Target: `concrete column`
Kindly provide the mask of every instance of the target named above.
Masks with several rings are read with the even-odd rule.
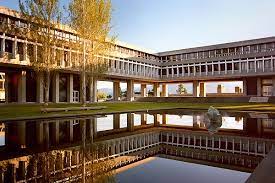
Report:
[[[134,84],[133,80],[127,80],[127,101],[134,101]]]
[[[262,96],[262,87],[261,78],[257,78],[257,96]]]
[[[13,40],[12,49],[12,59],[15,59],[17,54],[17,38],[16,36],[14,42]]]
[[[59,130],[59,121],[56,121],[52,123],[52,129],[51,127],[52,134],[51,132],[52,136],[53,144],[57,145],[58,143],[59,145],[59,133],[60,135]]]
[[[43,130],[43,123],[42,122],[38,122],[35,124],[36,128],[36,139],[35,137],[37,145],[42,145],[43,143],[43,135],[44,137]]]
[[[198,124],[199,121],[198,120],[199,118],[200,117],[194,114],[193,117],[193,128],[199,128],[199,122]]]
[[[120,114],[114,114],[113,117],[113,123],[114,129],[119,129],[120,127]]]
[[[120,99],[120,82],[116,81],[114,81],[113,84],[113,100],[115,101],[119,101]]]
[[[9,101],[9,75],[6,71],[5,76],[5,81],[4,85],[5,91],[5,103],[8,103]]]
[[[79,102],[85,102],[87,101],[86,97],[87,98],[86,94],[87,95],[86,89],[87,85],[86,76],[87,76],[85,72],[85,77],[83,76],[84,74],[82,73],[80,73],[79,77],[80,77],[79,79],[80,85],[79,98]]]
[[[141,115],[141,125],[146,125],[147,123],[147,115],[148,114],[144,113],[142,114]]]
[[[96,138],[97,136],[97,118],[92,118],[91,121],[92,119],[93,129],[93,137]]]
[[[4,183],[4,175],[5,173],[3,169],[5,168],[0,167],[0,182],[3,183]]]
[[[1,39],[1,55],[3,55],[5,51],[5,33],[3,33],[4,38]]]
[[[21,180],[25,180],[26,178],[26,161],[19,161],[19,166],[17,171],[18,179]]]
[[[43,73],[39,72],[38,72],[36,76],[37,76],[36,79],[37,77],[36,84],[37,82],[36,91],[36,102],[39,103],[43,103],[44,101],[44,77]]]
[[[153,87],[154,97],[160,97],[160,84],[158,83],[154,83]]]
[[[200,91],[199,96],[202,97],[206,97],[205,83],[204,82],[202,82],[200,83],[199,84]]]
[[[93,139],[96,138],[96,132],[97,118],[93,117],[88,120],[90,122],[86,123],[88,124],[88,129],[89,127],[88,133],[87,135],[89,139]]]
[[[193,81],[193,97],[199,97],[199,82],[197,81]]]
[[[165,125],[167,124],[167,118],[166,114],[162,114],[162,124]]]
[[[43,124],[43,128],[44,138],[44,147],[48,149],[50,145],[50,141],[49,130],[49,123],[47,122]]]
[[[168,88],[167,84],[163,83],[162,85],[162,89],[161,96],[164,97],[168,97]]]
[[[52,95],[53,101],[54,103],[58,103],[59,101],[59,73],[55,72],[57,73],[54,73],[52,83],[53,81],[52,90],[53,90]]]
[[[243,96],[247,96],[247,81],[245,77],[243,80]]]
[[[56,160],[55,169],[57,170],[61,170],[63,167],[63,157],[62,153],[58,152],[56,156]]]
[[[15,164],[13,164],[9,163],[7,167],[8,174],[7,178],[8,176],[7,182],[14,183],[18,182],[16,180],[16,168]]]
[[[25,41],[23,44],[23,61],[26,61],[27,59],[27,44]]]
[[[69,76],[67,78],[67,102],[72,103],[73,101],[73,74],[69,74]]]
[[[90,102],[97,102],[97,81],[94,77],[90,77],[89,82],[90,96]]]
[[[36,42],[33,48],[35,49],[33,50],[34,58],[35,62],[37,62],[38,56],[38,46]]]
[[[146,84],[141,84],[141,96],[143,97],[147,97],[148,96],[147,92],[147,88]]]
[[[25,103],[26,101],[26,71],[22,71],[18,76],[18,102],[21,103]]]
[[[153,117],[154,115],[154,126],[157,127],[160,125],[160,116],[162,115],[158,114],[154,114]]]
[[[68,141],[71,142],[73,141],[73,135],[74,137],[73,128],[73,120],[69,120],[71,121],[67,122],[67,132],[66,136],[68,137]]]
[[[134,130],[134,114],[132,113],[127,113],[127,130],[131,132],[132,131]]]
[[[17,142],[19,147],[26,147],[26,123],[25,121],[21,121],[17,123],[16,126],[16,130],[15,134],[19,135],[17,136],[18,138],[18,142]]]
[[[273,87],[272,91],[272,95],[275,96],[275,77],[272,78]]]

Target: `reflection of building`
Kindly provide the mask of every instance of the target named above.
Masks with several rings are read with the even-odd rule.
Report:
[[[82,131],[86,132],[87,148],[92,140],[106,144],[109,152],[105,155],[113,158],[118,162],[115,166],[120,167],[145,158],[151,156],[160,155],[168,158],[238,170],[252,172],[253,170],[266,155],[275,144],[274,120],[268,119],[243,118],[243,129],[239,130],[222,129],[212,136],[200,125],[203,120],[200,115],[201,111],[194,111],[192,119],[193,126],[185,127],[180,127],[167,124],[167,119],[168,111],[164,114],[151,111],[151,115],[153,119],[153,124],[148,124],[149,115],[141,112],[137,113],[140,117],[140,123],[135,126],[135,113],[119,114],[114,114],[112,118],[103,118],[110,127],[102,131],[97,130],[98,124],[97,122],[98,118],[66,119],[31,122],[23,121],[5,123],[6,130],[5,135],[6,142],[5,147],[0,147],[0,164],[6,162],[8,166],[3,173],[0,168],[0,175],[6,180],[18,180],[33,179],[40,180],[43,174],[40,170],[45,163],[41,157],[43,151],[52,152],[48,150],[54,150],[53,157],[52,155],[49,164],[51,175],[63,180],[62,176],[58,177],[60,174],[69,172],[81,168],[83,164],[80,151],[83,135]],[[181,110],[171,110],[170,113],[179,115]],[[122,116],[127,116],[123,121],[126,125],[121,124]],[[27,173],[34,169],[35,174]],[[185,110],[181,115],[188,115]],[[70,172],[75,176],[78,172]],[[235,115],[247,115],[242,113]],[[233,117],[229,117],[235,120],[237,120]],[[226,115],[234,115],[230,113]],[[4,126],[2,123],[2,130]],[[9,149],[13,150],[11,153]]]
[[[242,117],[238,116],[236,116],[235,119],[236,122],[238,122],[242,121]]]
[[[217,86],[217,94],[221,94],[224,93],[224,85],[220,84]]]
[[[242,93],[242,89],[238,86],[236,86],[235,89],[235,93],[238,93],[236,94]]]
[[[4,101],[5,99],[5,74],[4,73],[0,73],[0,101]]]
[[[0,170],[0,175],[6,180],[28,180],[32,179],[41,180],[44,173],[38,169],[43,169],[45,162],[42,157],[46,154],[50,157],[48,159],[50,175],[57,180],[66,180],[63,176],[65,172],[70,173],[66,175],[72,178],[81,178],[80,174],[76,169],[81,169],[83,165],[81,151],[84,136],[86,139],[86,147],[88,150],[92,142],[106,145],[106,152],[105,157],[114,158],[116,167],[124,166],[147,157],[158,155],[168,158],[203,164],[236,170],[252,172],[259,163],[266,155],[275,144],[275,141],[273,120],[244,118],[243,130],[220,129],[217,133],[210,135],[205,128],[200,125],[202,120],[199,114],[193,114],[193,126],[186,128],[167,124],[167,114],[150,114],[153,118],[153,124],[148,122],[148,114],[141,113],[137,113],[140,117],[140,123],[135,125],[135,113],[128,113],[126,114],[114,114],[112,118],[104,117],[103,119],[108,122],[109,127],[102,131],[98,129],[97,118],[67,119],[50,121],[26,122],[22,121],[6,123],[5,140],[5,147],[0,147],[0,163],[7,163],[7,168],[4,172]],[[123,121],[127,125],[122,125],[122,115],[127,116]],[[87,165],[92,162],[86,160]],[[28,173],[31,171],[36,173]]]

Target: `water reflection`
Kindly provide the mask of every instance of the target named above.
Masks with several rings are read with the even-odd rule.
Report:
[[[157,157],[158,158],[152,158],[148,160],[144,161],[145,162],[134,167],[129,167],[129,169],[122,170],[116,177],[117,182],[146,183],[156,182],[161,183],[173,182],[196,183],[202,183],[200,182],[209,183],[221,183],[219,182],[228,183],[243,183],[248,178],[250,174],[248,173],[231,170],[213,167],[202,165],[171,160]]]
[[[6,145],[5,144],[5,124],[0,122],[0,146]]]
[[[185,161],[240,171],[252,172],[275,144],[275,125],[274,116],[268,115],[263,118],[252,118],[250,113],[222,113],[222,124],[217,127],[218,131],[214,134],[208,133],[207,124],[202,117],[205,112],[197,111],[175,110],[168,110],[164,111],[155,111],[118,114],[108,114],[101,116],[91,116],[75,119],[59,119],[35,121],[18,121],[1,123],[0,150],[0,181],[11,182],[22,180],[51,181],[62,180],[76,182],[84,178],[87,180],[97,166],[99,174],[103,175],[114,168],[122,167],[145,158],[157,155],[172,159],[176,158]],[[103,165],[98,163],[109,162],[107,168],[100,169]],[[92,177],[99,177],[95,173]]]

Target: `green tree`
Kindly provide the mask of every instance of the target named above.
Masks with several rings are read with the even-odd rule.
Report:
[[[107,94],[103,92],[97,92],[97,99],[100,100],[106,100],[107,98]]]
[[[187,92],[187,90],[185,86],[184,87],[184,83],[183,85],[182,83],[178,85],[177,93],[180,95],[182,94],[186,94]]]
[[[69,5],[69,23],[72,28],[77,31],[79,38],[77,42],[78,45],[77,48],[82,54],[82,58],[79,64],[79,69],[81,73],[81,101],[84,106],[86,102],[86,76],[95,77],[102,76],[108,69],[108,64],[106,59],[104,59],[104,55],[107,55],[111,47],[114,38],[108,38],[111,28],[110,24],[111,18],[111,0],[72,0]]]
[[[20,11],[23,17],[29,26],[24,32],[26,39],[35,43],[34,47],[31,49],[27,49],[38,54],[29,54],[31,66],[39,73],[43,74],[44,80],[43,84],[45,93],[45,105],[48,105],[49,99],[49,93],[50,79],[51,75],[57,66],[57,62],[59,54],[56,54],[56,50],[54,47],[64,42],[58,37],[57,29],[61,28],[60,27],[61,17],[61,13],[59,5],[59,0],[19,0]]]

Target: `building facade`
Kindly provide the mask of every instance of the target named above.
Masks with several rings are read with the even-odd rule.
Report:
[[[186,49],[155,53],[120,42],[116,42],[112,47],[111,53],[107,56],[102,57],[108,62],[109,67],[108,72],[104,74],[106,80],[113,81],[113,99],[118,101],[120,95],[119,82],[127,82],[127,101],[134,101],[134,83],[141,84],[141,97],[147,96],[146,85],[150,84],[153,85],[154,97],[168,97],[168,83],[187,82],[193,82],[193,97],[206,97],[205,84],[208,81],[243,81],[243,87],[242,96],[275,96],[275,78],[274,71],[275,63],[274,59],[275,53],[275,37],[264,38]],[[19,33],[23,29],[27,29],[29,24],[22,19],[16,11],[8,9],[4,7],[0,7],[0,21],[2,26],[0,30],[0,68],[1,78],[6,78],[1,82],[3,86],[2,88],[5,94],[5,102],[18,102],[20,103],[31,102],[43,103],[44,98],[43,76],[39,73],[35,72],[30,65],[32,58],[39,59],[40,45],[27,39]],[[73,69],[77,64],[77,58],[80,53],[71,48],[62,46],[61,47],[55,46],[56,54],[60,55],[57,67],[57,71],[51,80],[50,91],[50,102],[78,102],[80,97],[80,74]],[[89,78],[87,85],[87,101],[95,102],[97,94],[96,78]],[[71,42],[78,38],[76,33],[65,28],[63,29],[55,30],[60,39]],[[8,32],[2,28],[5,26],[10,28]],[[238,90],[238,96],[240,96],[240,90]]]

